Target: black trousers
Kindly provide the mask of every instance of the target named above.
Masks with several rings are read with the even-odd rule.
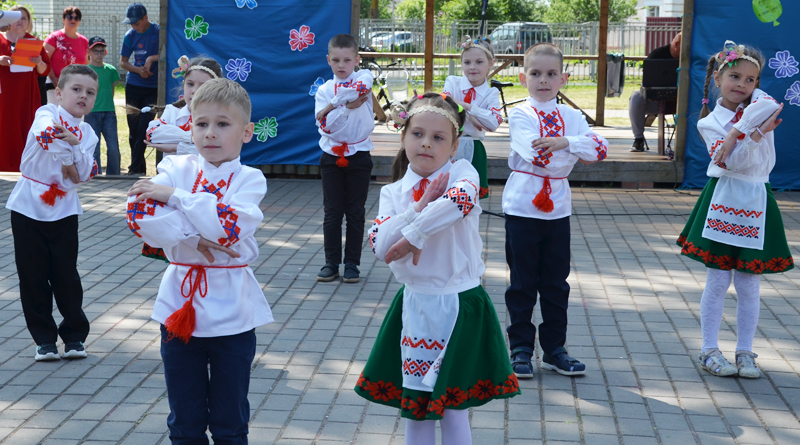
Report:
[[[128,168],[128,173],[146,174],[146,169],[145,152],[146,146],[144,142],[149,122],[155,118],[155,113],[154,112],[144,113],[127,114],[127,119],[129,130],[129,142],[131,149],[131,164]],[[136,108],[140,109],[146,106],[154,106],[157,102],[157,88],[150,88],[126,84],[125,88],[126,104],[130,105]]]
[[[28,329],[37,345],[56,342],[59,335],[64,342],[86,341],[89,331],[89,322],[82,309],[83,292],[77,267],[78,245],[78,215],[73,215],[54,222],[42,222],[13,211],[11,211],[11,222],[15,251],[15,259],[19,280],[21,304]],[[53,297],[64,320],[57,326],[52,315]]]
[[[539,342],[546,355],[565,345],[568,319],[567,313],[570,286],[567,281],[570,270],[570,230],[569,217],[553,220],[544,220],[506,215],[506,257],[510,270],[510,285],[504,295],[511,322],[507,330],[511,350],[518,348],[528,349],[532,353],[535,347],[536,327],[532,322],[533,310],[537,301],[537,292],[541,299],[542,322],[539,326]]]
[[[338,264],[342,263],[342,220],[346,215],[346,238],[344,252],[344,263],[359,265],[364,234],[365,218],[365,204],[368,193],[373,164],[370,153],[366,151],[360,151],[346,158],[349,162],[348,167],[340,167],[336,165],[337,157],[323,152],[320,161],[320,173],[322,178],[323,194],[324,218],[323,224],[324,244],[326,263]]]

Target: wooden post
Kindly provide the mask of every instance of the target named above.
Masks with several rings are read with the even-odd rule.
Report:
[[[169,0],[160,0],[159,11],[159,49],[158,80],[157,105],[163,110],[166,103],[166,93],[167,70],[168,64],[166,58],[167,30],[168,16],[168,6]],[[160,163],[163,157],[163,152],[156,150],[156,164]]]
[[[433,74],[434,31],[434,0],[426,0],[426,20],[425,33],[424,72],[424,91],[426,92],[432,90]]]
[[[681,35],[680,65],[678,79],[677,123],[676,128],[676,140],[674,162],[683,162],[685,156],[687,128],[687,119],[690,82],[691,50],[691,40],[693,28],[693,12],[694,0],[684,0],[684,4]]]
[[[606,58],[607,50],[608,20],[609,4],[609,0],[601,0],[600,5],[599,40],[598,51],[598,60],[596,114],[595,121],[597,126],[604,126],[604,114],[605,98],[607,86],[607,62]]]
[[[351,29],[350,34],[355,37],[357,42],[361,45],[360,38],[360,16],[361,0],[351,0]]]

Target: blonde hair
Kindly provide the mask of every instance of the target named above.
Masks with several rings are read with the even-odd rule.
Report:
[[[216,78],[206,82],[195,92],[190,106],[192,113],[197,106],[205,104],[217,104],[238,109],[242,113],[246,123],[250,123],[251,109],[251,102],[247,91],[239,84],[226,78]]]
[[[538,43],[528,48],[525,53],[523,65],[526,71],[534,56],[544,55],[547,56],[555,57],[559,60],[560,71],[563,71],[563,59],[564,57],[562,51],[556,46],[551,43],[544,42]]]
[[[33,18],[29,10],[25,6],[19,5],[15,5],[11,7],[10,6],[9,11],[20,11],[24,12],[27,17],[28,21],[28,25],[25,32],[29,34],[32,33],[33,27]],[[10,28],[10,24],[0,28],[0,31],[6,32]]]
[[[762,53],[757,49],[751,47],[747,47],[738,44],[737,49],[743,50],[743,54],[738,54],[737,59],[730,63],[723,59],[724,54],[719,52],[712,55],[707,62],[707,73],[704,85],[703,100],[703,106],[700,113],[700,118],[703,118],[710,114],[710,110],[707,105],[711,80],[715,71],[721,76],[721,75],[735,63],[741,60],[749,58],[755,59],[758,63],[759,74],[765,63]],[[760,74],[756,81],[756,87],[758,87],[760,82]]]
[[[470,49],[475,48],[479,49],[485,52],[490,62],[495,61],[495,56],[492,48],[490,39],[482,38],[472,40],[469,35],[465,36],[465,42],[461,46],[462,50],[461,51],[462,57],[465,51]]]

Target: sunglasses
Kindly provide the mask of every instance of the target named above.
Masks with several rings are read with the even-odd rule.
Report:
[[[81,21],[81,16],[69,14],[64,16],[64,19],[69,20]]]

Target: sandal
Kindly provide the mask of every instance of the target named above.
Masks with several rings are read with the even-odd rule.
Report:
[[[751,351],[739,350],[736,353],[736,365],[739,378],[740,377],[754,379],[760,378],[761,373],[754,359],[759,356]]]
[[[727,359],[724,357],[719,349],[714,348],[701,353],[699,357],[701,368],[713,375],[724,377],[738,374],[737,367],[729,363]]]
[[[543,354],[542,363],[542,368],[555,371],[562,375],[568,376],[585,375],[585,365],[578,360],[569,356],[568,356],[566,348],[560,347],[551,354]]]
[[[512,351],[511,359],[512,363],[511,363],[515,376],[518,378],[528,379],[533,377],[532,358],[532,352],[527,348],[517,348]]]

